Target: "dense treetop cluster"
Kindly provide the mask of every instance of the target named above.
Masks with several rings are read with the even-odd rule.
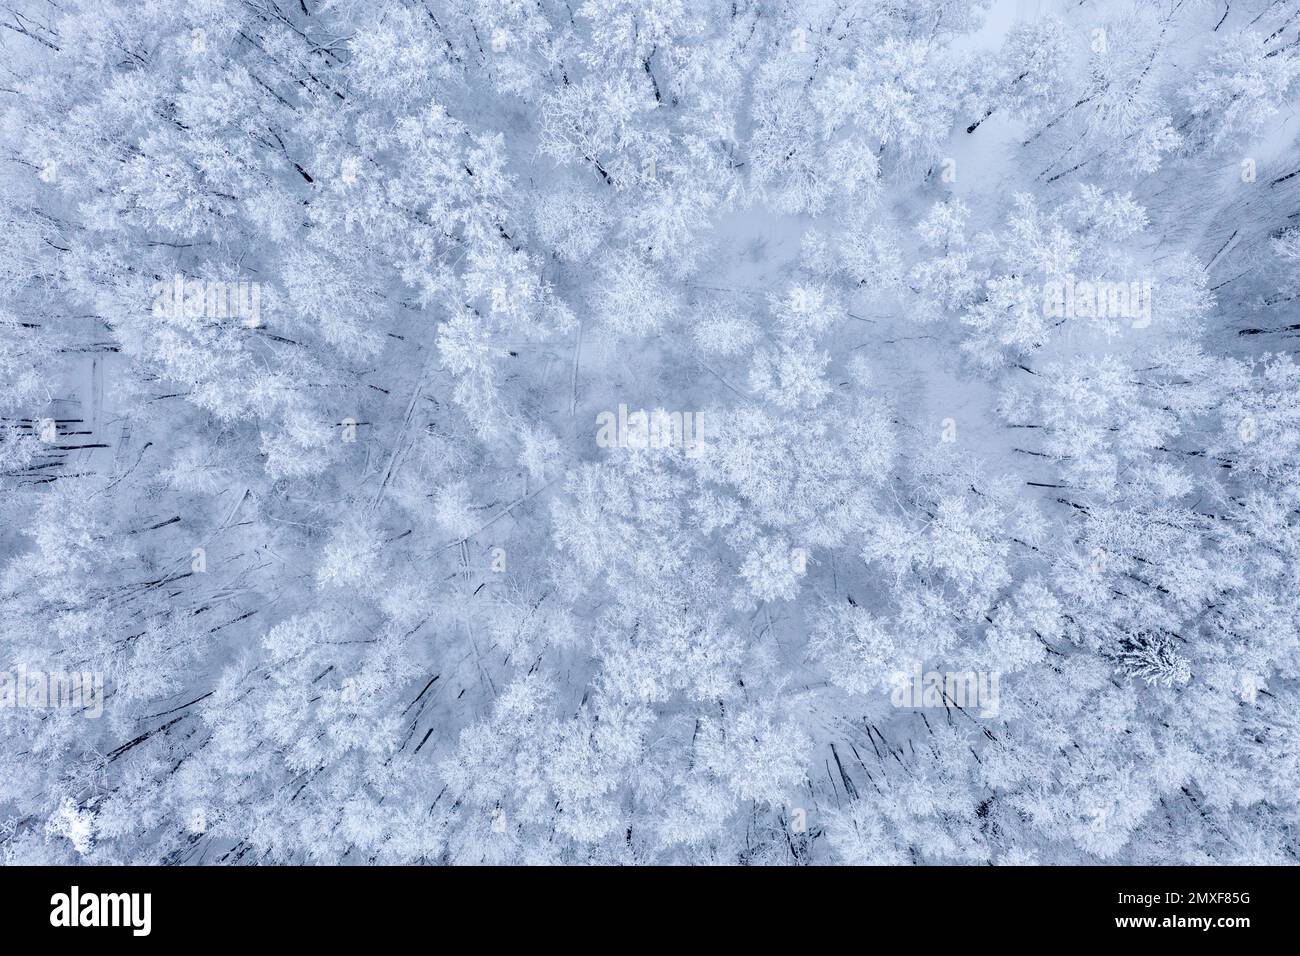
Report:
[[[1000,0],[17,0],[0,11],[0,665],[8,674],[102,674],[102,717],[68,706],[0,706],[0,861],[8,863],[1296,863],[1300,778],[1300,319],[1300,5],[1289,0],[1091,0],[1030,5]],[[923,672],[979,674],[996,700],[897,699],[898,680]],[[655,411],[673,423],[655,442],[635,437]]]

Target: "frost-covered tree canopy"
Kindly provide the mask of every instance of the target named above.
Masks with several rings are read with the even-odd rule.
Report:
[[[0,20],[0,862],[737,864],[1296,863],[1300,807],[1300,469],[1300,5],[1293,0],[528,0],[8,0]]]

